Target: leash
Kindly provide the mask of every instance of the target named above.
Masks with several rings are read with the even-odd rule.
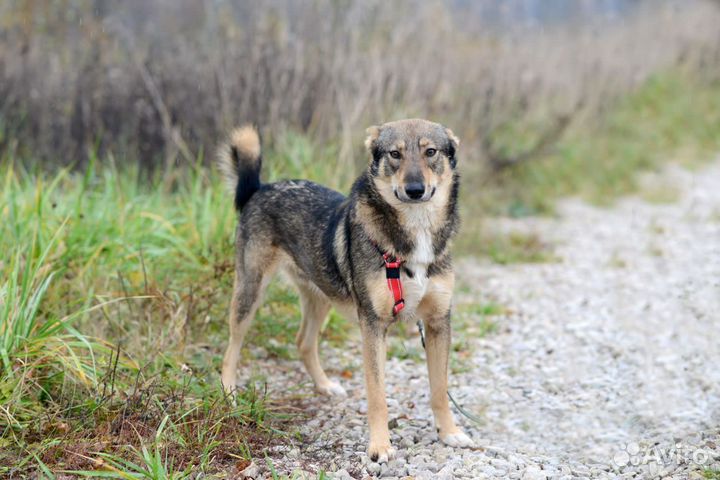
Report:
[[[459,413],[473,422],[479,425],[484,424],[484,421],[479,417],[475,415],[468,411],[459,404],[453,397],[448,388],[447,394],[448,398],[455,407]],[[426,349],[426,344],[425,339],[424,328],[421,320],[418,320],[416,324],[419,332],[422,346],[425,351]]]

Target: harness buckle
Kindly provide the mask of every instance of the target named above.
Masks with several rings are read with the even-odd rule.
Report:
[[[402,262],[399,258],[390,256],[389,253],[384,253],[383,258],[386,268],[391,269],[399,269],[402,263]]]
[[[401,298],[394,304],[393,309],[393,315],[397,315],[405,306],[405,303],[403,298]]]

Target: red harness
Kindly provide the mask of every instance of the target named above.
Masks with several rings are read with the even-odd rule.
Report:
[[[402,284],[400,277],[400,268],[403,262],[399,257],[393,257],[388,253],[382,253],[386,271],[386,275],[388,286],[392,293],[394,301],[393,312],[393,316],[396,316],[405,306],[403,295]]]

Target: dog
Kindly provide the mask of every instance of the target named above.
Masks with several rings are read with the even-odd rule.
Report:
[[[281,268],[298,288],[303,319],[296,339],[300,357],[320,394],[345,396],[345,389],[329,379],[321,366],[318,351],[319,332],[332,305],[343,315],[357,321],[361,330],[364,371],[368,402],[369,443],[368,454],[372,461],[387,462],[394,454],[389,435],[384,371],[387,329],[395,322],[422,320],[426,334],[426,351],[432,409],[439,438],[450,447],[470,447],[474,443],[456,424],[449,407],[447,392],[449,351],[451,343],[451,301],[455,276],[448,247],[459,226],[458,206],[459,178],[456,153],[460,142],[450,129],[423,119],[407,119],[368,128],[365,145],[369,154],[368,166],[356,180],[347,196],[308,180],[289,180],[266,184],[260,182],[262,156],[258,131],[248,125],[235,129],[219,150],[219,167],[234,195],[234,204],[239,216],[235,237],[236,248],[234,285],[229,316],[230,340],[223,360],[221,379],[224,389],[231,394],[236,388],[237,365],[243,340],[273,273]]]

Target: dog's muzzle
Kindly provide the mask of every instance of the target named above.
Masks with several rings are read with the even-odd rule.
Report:
[[[435,193],[435,187],[426,187],[423,183],[417,182],[412,182],[406,184],[402,187],[395,190],[396,197],[403,202],[410,203],[417,203],[429,201]]]

